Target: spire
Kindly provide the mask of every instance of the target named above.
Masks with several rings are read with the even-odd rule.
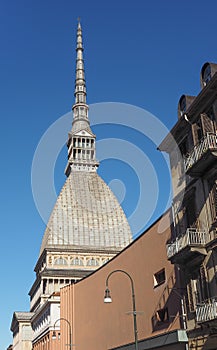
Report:
[[[75,102],[72,107],[73,115],[72,129],[68,136],[68,140],[67,144],[68,148],[68,162],[65,173],[68,177],[72,169],[75,171],[96,171],[99,164],[96,158],[95,153],[95,136],[92,132],[90,127],[90,123],[88,117],[88,112],[89,108],[86,102],[86,88],[85,75],[83,55],[83,51],[82,30],[80,21],[79,19],[77,29],[77,40],[76,51],[77,55],[76,62],[75,85],[75,92],[74,90]]]
[[[78,103],[86,103],[86,89],[85,76],[84,67],[83,52],[82,33],[81,25],[79,19],[78,23],[77,32],[77,45],[76,50],[77,52],[76,69],[75,92],[74,94],[75,96],[75,104]]]

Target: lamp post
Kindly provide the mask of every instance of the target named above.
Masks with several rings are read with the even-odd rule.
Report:
[[[64,321],[68,324],[69,332],[69,344],[65,344],[67,345],[71,348],[69,349],[72,350],[72,345],[73,347],[72,340],[72,331],[70,322],[66,319],[62,317],[58,319],[57,319],[54,324],[54,328],[53,332],[52,339],[56,339],[56,333],[55,329],[56,323],[60,321]]]
[[[107,276],[106,283],[106,287],[105,292],[104,303],[111,303],[112,301],[110,291],[108,287],[108,282],[111,275],[118,272],[125,274],[129,278],[131,283],[132,299],[133,312],[134,328],[135,347],[135,350],[138,350],[138,335],[137,326],[137,322],[136,315],[137,317],[135,298],[134,285],[132,277],[127,272],[123,270],[118,269],[113,271]]]

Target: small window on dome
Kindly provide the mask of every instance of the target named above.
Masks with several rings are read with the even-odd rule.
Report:
[[[111,259],[107,258],[104,260],[103,259],[103,264],[105,264]]]
[[[90,258],[87,262],[87,266],[98,266],[99,264],[98,260],[97,260],[93,258],[91,260]]]
[[[83,261],[82,260],[78,258],[74,258],[71,262],[71,265],[82,266],[83,266]]]
[[[59,258],[55,260],[54,264],[57,265],[67,265],[67,263],[66,259],[62,258]]]
[[[75,108],[75,113],[74,111],[76,118],[78,115],[78,108]]]

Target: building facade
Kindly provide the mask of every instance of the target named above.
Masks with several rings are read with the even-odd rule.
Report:
[[[61,287],[72,284],[89,274],[104,264],[118,253],[132,241],[131,230],[125,215],[115,196],[110,189],[97,173],[99,163],[96,158],[95,137],[91,129],[88,114],[88,106],[86,102],[86,87],[83,54],[82,33],[80,22],[78,24],[77,32],[75,94],[75,101],[72,107],[73,120],[71,130],[68,135],[68,161],[65,172],[67,179],[58,197],[45,230],[37,263],[35,267],[36,278],[29,293],[30,299],[30,312],[14,313],[11,329],[14,341],[13,346],[17,350],[30,350],[32,346],[41,349],[47,346],[57,346],[55,342],[51,340],[51,334],[56,321],[60,318],[60,300],[59,293]],[[23,318],[27,320],[29,329],[28,342],[23,338]],[[61,327],[58,322],[56,328]]]
[[[159,148],[169,153],[170,159],[174,193],[173,208],[175,226],[171,238],[167,244],[167,255],[172,264],[180,268],[182,275],[182,288],[185,301],[187,317],[187,325],[190,349],[217,349],[217,236],[216,232],[217,222],[217,133],[216,125],[217,121],[217,64],[205,63],[202,68],[200,76],[201,90],[197,96],[181,96],[178,106],[178,121],[169,134],[163,141]],[[177,148],[173,147],[172,138],[176,142]]]
[[[121,349],[130,350],[135,349],[135,334],[131,282],[125,272],[129,274],[133,281],[135,298],[138,344],[139,350],[150,349],[163,349],[186,350],[187,336],[185,328],[185,314],[180,286],[179,270],[167,259],[166,244],[171,235],[171,209],[166,214],[154,223],[148,230],[101,268],[85,278],[72,285],[62,288],[60,294],[61,316],[70,322],[72,330],[72,343],[76,349],[84,350]],[[69,331],[63,320],[61,331],[61,350],[65,350],[65,344],[69,344]],[[104,296],[108,286],[112,299],[112,303],[104,303]],[[165,230],[158,229],[164,225]],[[109,274],[108,285],[105,284]]]
[[[181,96],[178,106],[178,121],[160,145],[159,150],[168,152],[170,159],[174,197],[171,209],[164,217],[160,219],[143,235],[99,270],[74,285],[61,289],[61,315],[70,321],[73,326],[74,343],[84,350],[88,345],[89,349],[135,349],[132,318],[127,320],[127,310],[132,311],[129,281],[124,281],[124,276],[114,276],[110,287],[115,302],[107,306],[103,304],[102,296],[107,276],[117,270],[122,270],[130,274],[135,283],[138,331],[138,350],[153,349],[174,349],[217,350],[217,236],[216,232],[217,194],[217,134],[216,130],[217,114],[217,64],[205,63],[201,71],[201,90],[198,96]],[[168,221],[167,229],[162,236],[158,234],[158,226],[166,217]],[[67,338],[67,331],[63,329],[61,345],[62,350]],[[66,307],[73,301],[74,308]],[[141,309],[145,316],[140,314]],[[169,222],[174,222],[170,227]],[[91,298],[91,304],[87,301]]]

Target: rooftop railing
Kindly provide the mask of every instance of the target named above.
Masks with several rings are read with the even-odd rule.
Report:
[[[168,258],[170,258],[178,253],[183,249],[188,246],[199,246],[208,243],[209,239],[209,234],[204,230],[202,231],[195,228],[188,228],[184,234],[180,236],[178,236],[175,240],[168,244],[167,245],[167,254]]]
[[[190,153],[189,155],[184,158],[185,170],[186,171],[188,171],[202,156],[205,153],[209,150],[212,150],[217,149],[217,135],[214,133],[209,133],[211,132],[207,133],[193,149]]]

